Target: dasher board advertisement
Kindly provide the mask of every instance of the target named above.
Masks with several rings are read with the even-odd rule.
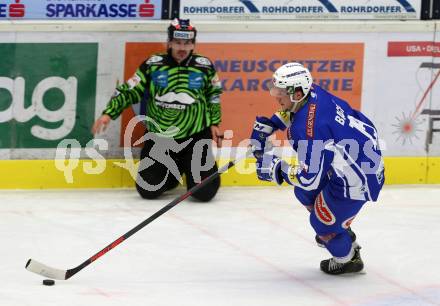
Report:
[[[22,149],[39,148],[56,148],[59,142],[64,139],[75,139],[83,145],[92,139],[90,128],[94,120],[96,93],[98,48],[98,43],[0,43],[0,54],[4,55],[4,60],[0,62],[0,148]]]
[[[161,19],[162,0],[104,0],[55,0],[5,0],[0,2],[0,20],[12,20],[35,19],[33,20],[72,19],[79,20],[83,19],[90,20],[101,20],[99,19],[112,20]]]
[[[223,90],[221,98],[222,110],[222,127],[233,132],[232,146],[240,146],[249,136],[249,127],[253,126],[257,112],[266,115],[273,113],[275,105],[270,97],[269,92],[273,72],[283,64],[294,61],[303,63],[312,73],[316,84],[348,101],[356,109],[361,109],[362,105],[361,97],[362,93],[364,50],[364,43],[237,43],[207,43],[199,42],[197,46],[196,52],[210,59],[219,75]],[[136,70],[139,64],[152,54],[163,49],[162,44],[143,42],[132,42],[126,44],[124,76],[126,80],[130,78]],[[133,113],[125,112],[122,116],[122,126],[120,138],[122,146],[127,123],[132,119]],[[143,126],[137,126],[132,141],[139,139],[144,131]],[[285,133],[278,133],[278,139],[285,139]]]
[[[280,20],[301,19],[351,19],[355,20],[364,19],[396,20],[407,19],[419,19],[421,11],[421,0],[354,0],[350,1],[342,0],[307,0],[299,1],[257,0],[224,0],[220,1],[204,0],[187,0],[181,2],[180,9],[180,18],[190,18],[196,20],[251,20],[276,19]]]

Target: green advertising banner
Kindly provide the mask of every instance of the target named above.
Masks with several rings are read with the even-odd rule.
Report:
[[[0,50],[1,57],[0,64],[0,148],[55,148],[61,139],[77,139],[83,147],[92,137],[90,130],[94,120],[96,92],[98,43],[0,43]]]

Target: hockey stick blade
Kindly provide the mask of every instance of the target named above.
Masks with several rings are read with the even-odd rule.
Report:
[[[193,187],[184,194],[178,197],[133,228],[95,254],[76,267],[67,270],[63,270],[50,267],[35,260],[29,259],[25,267],[28,271],[50,278],[58,280],[66,280],[68,279],[101,257],[137,232],[172,208],[183,201],[208,183],[210,182],[235,165],[240,160],[248,156],[251,150],[248,150],[245,156],[234,161],[230,161],[216,172],[212,174]]]
[[[31,259],[29,259],[25,267],[27,270],[40,275],[43,276],[53,279],[60,280],[66,280],[66,277],[67,271],[50,267],[35,260]]]

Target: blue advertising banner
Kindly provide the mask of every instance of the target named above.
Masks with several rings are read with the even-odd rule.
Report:
[[[281,20],[302,19],[307,19],[311,20],[318,19],[324,20],[333,19],[349,19],[353,20],[368,19],[397,20],[420,19],[421,0],[311,0],[291,1],[269,0],[224,0],[220,1],[206,0],[186,0],[180,2],[180,18],[190,18],[194,20],[255,20],[276,19]]]
[[[0,20],[5,19],[12,19],[16,20],[25,19],[43,20],[58,19],[74,19],[78,20],[85,19],[89,20],[106,19],[161,19],[162,0],[37,0],[2,0],[0,3]]]

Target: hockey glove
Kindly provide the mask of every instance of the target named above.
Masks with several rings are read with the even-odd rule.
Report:
[[[280,185],[283,183],[283,171],[288,171],[289,167],[288,163],[287,163],[276,156],[271,154],[263,154],[261,158],[257,158],[256,167],[257,176],[259,180],[265,181],[274,182]]]
[[[273,132],[277,130],[277,128],[274,124],[269,118],[265,117],[256,117],[256,118],[250,138],[250,142],[251,150],[253,154],[257,159],[262,157],[265,151],[267,145],[269,145],[268,138]]]

